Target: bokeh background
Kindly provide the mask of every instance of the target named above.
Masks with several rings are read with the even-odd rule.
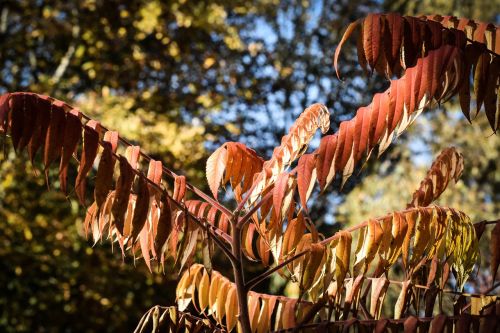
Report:
[[[242,141],[267,158],[302,110],[314,101],[326,104],[332,113],[332,132],[341,121],[350,118],[359,106],[368,104],[374,92],[387,88],[387,79],[377,76],[366,78],[357,64],[353,44],[344,47],[341,64],[344,82],[335,78],[331,57],[347,24],[370,12],[393,11],[411,15],[440,13],[499,23],[500,3],[494,0],[459,1],[439,0],[410,1],[308,0],[203,1],[115,0],[1,0],[0,5],[0,91],[34,91],[65,100],[137,144],[200,187],[207,188],[203,173],[206,157],[224,141]],[[25,158],[17,159],[12,151],[6,150],[0,167],[0,332],[131,332],[142,314],[154,304],[172,304],[177,276],[175,269],[167,269],[165,274],[148,272],[143,262],[122,257],[107,241],[94,247],[80,232],[84,209],[72,198],[50,190]],[[313,218],[322,232],[330,233],[345,225],[357,223],[369,216],[376,216],[404,207],[433,158],[443,148],[454,144],[465,156],[465,170],[461,181],[445,193],[439,202],[466,211],[474,221],[499,218],[500,212],[499,142],[481,114],[470,126],[458,110],[456,100],[426,113],[378,160],[373,159],[341,191],[335,186],[314,201]],[[268,292],[283,292],[287,287],[278,277],[259,287]],[[488,277],[480,274],[470,288],[480,291]],[[483,239],[482,268],[488,265],[487,239]],[[216,261],[215,268],[225,270],[224,261]],[[55,176],[52,184],[57,188]]]

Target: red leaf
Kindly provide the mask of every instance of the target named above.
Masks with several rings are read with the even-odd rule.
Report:
[[[363,30],[364,38],[363,45],[365,52],[367,61],[373,71],[377,62],[379,56],[379,52],[381,47],[381,37],[382,27],[381,23],[380,14],[370,14],[363,20]]]
[[[321,139],[320,144],[318,151],[318,157],[316,163],[317,172],[321,190],[324,190],[326,186],[330,183],[331,179],[335,176],[335,169],[333,161],[335,154],[336,147],[337,143],[337,135],[327,135]]]
[[[39,96],[37,103],[37,108],[35,124],[35,129],[33,134],[28,144],[28,154],[33,165],[35,156],[39,149],[46,140],[47,132],[50,122],[51,115],[50,113],[51,107],[51,103],[46,96]]]
[[[297,182],[299,195],[303,209],[307,212],[307,201],[311,190],[314,183],[313,172],[315,171],[316,159],[316,155],[312,154],[305,154],[299,159],[297,169]]]
[[[178,202],[180,202],[185,198],[186,190],[186,180],[185,176],[177,176],[175,177],[174,188],[173,199]]]
[[[342,170],[342,154],[345,147],[345,143],[347,130],[348,123],[346,122],[342,122],[339,127],[339,129],[337,133],[337,142],[334,159],[334,164],[335,172],[341,172]]]
[[[338,172],[339,172],[343,171],[350,157],[353,153],[353,148],[355,125],[356,120],[355,119],[351,119],[351,120],[344,122],[346,123],[345,130],[346,131],[345,138],[344,148],[342,152],[341,162],[339,166]],[[339,132],[341,129],[340,127]]]
[[[65,133],[66,113],[64,110],[64,104],[60,101],[55,101],[52,106],[51,113],[51,120],[49,125],[45,142],[44,159],[44,164],[46,176],[48,175],[48,170],[51,163],[60,156],[63,145]]]
[[[388,111],[389,105],[389,96],[387,92],[383,92],[385,93],[380,94],[379,103],[378,114],[378,118],[373,138],[372,144],[378,143],[381,139],[383,134],[387,127],[387,120],[389,109]]]
[[[9,106],[11,95],[10,93],[5,93],[7,94],[0,95],[0,132],[4,133],[5,134],[7,133],[9,116],[10,106]]]
[[[72,156],[75,152],[78,144],[81,139],[82,134],[81,113],[77,110],[71,110],[66,116],[66,122],[62,150],[62,154],[60,162],[59,172],[60,184],[61,190],[65,193],[67,193],[67,178],[68,166]]]
[[[275,219],[280,219],[282,215],[281,212],[282,212],[283,202],[287,192],[288,188],[288,181],[290,174],[285,172],[285,173],[280,174],[277,178],[273,192],[273,203],[275,215]]]
[[[154,184],[160,185],[162,176],[163,170],[162,162],[151,159],[149,163],[147,178],[151,180]],[[148,182],[149,191],[151,196],[155,194],[156,200],[160,200],[161,193],[158,188],[157,188]]]
[[[385,19],[384,48],[385,57],[388,64],[388,68],[392,71],[390,72],[394,74],[399,65],[400,49],[403,37],[403,28],[404,20],[399,14],[395,13],[389,13],[381,19]]]
[[[19,152],[23,150],[29,142],[35,130],[36,116],[36,105],[38,99],[35,94],[25,94],[25,106],[22,135],[19,142],[19,148],[18,146]]]
[[[372,102],[369,107],[370,113],[369,131],[368,138],[368,143],[367,147],[370,152],[376,142],[375,137],[375,131],[376,131],[379,114],[380,104],[380,99],[381,95],[382,94],[379,93],[375,94]]]
[[[99,123],[91,119],[84,127],[84,134],[83,149],[77,176],[75,183],[75,191],[78,198],[81,204],[85,205],[86,177],[88,173],[92,167],[97,154],[99,143],[99,139],[101,127]]]
[[[351,23],[350,23],[343,35],[341,40],[338,45],[335,51],[334,58],[334,67],[336,71],[337,76],[340,80],[340,76],[338,68],[338,58],[340,54],[342,47],[346,40],[350,37],[354,30],[358,25],[359,25],[360,21],[359,19],[355,21]]]
[[[10,101],[11,105],[10,120],[11,134],[13,146],[17,153],[20,140],[22,136],[24,123],[24,119],[25,105],[26,95],[23,93],[12,94]]]

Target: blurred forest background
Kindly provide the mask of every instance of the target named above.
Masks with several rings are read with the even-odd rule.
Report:
[[[375,75],[368,79],[356,64],[354,45],[345,46],[341,64],[344,83],[335,77],[332,64],[334,50],[347,24],[370,12],[393,11],[412,15],[437,13],[499,23],[500,3],[494,0],[359,1],[355,0],[322,1],[294,0],[219,1],[99,0],[64,1],[60,0],[1,0],[0,5],[0,91],[34,91],[67,101],[135,143],[201,187],[207,188],[204,173],[206,158],[215,147],[225,141],[242,141],[267,158],[301,111],[314,101],[326,104],[332,113],[332,131],[343,120],[350,118],[359,106],[369,104],[374,93],[389,85],[386,79]],[[27,159],[15,160],[13,151],[6,151],[0,170],[0,332],[55,332],[132,331],[142,314],[154,304],[173,304],[177,274],[175,270],[150,274],[142,261],[122,257],[108,242],[92,247],[82,234],[81,226],[84,209],[78,206],[75,199],[47,189],[43,177],[36,177]],[[457,109],[457,101],[427,112],[378,160],[373,159],[340,192],[337,186],[331,186],[329,195],[318,198],[313,216],[321,230],[330,234],[342,225],[351,224],[404,207],[434,157],[446,146],[455,145],[465,156],[465,170],[461,181],[446,192],[439,202],[466,211],[474,221],[499,218],[500,211],[499,141],[481,116],[470,126]],[[286,287],[278,278],[260,287],[274,293]],[[485,282],[479,278],[470,288],[480,291]],[[489,254],[483,248],[482,264],[485,268]],[[53,187],[58,188],[57,177],[53,177]]]

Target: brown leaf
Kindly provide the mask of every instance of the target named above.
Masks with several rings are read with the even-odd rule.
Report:
[[[439,315],[435,316],[431,323],[431,328],[430,333],[440,333],[444,332],[445,327],[447,319],[446,315],[442,314],[437,314]]]
[[[335,248],[335,279],[337,283],[337,292],[340,292],[342,286],[343,286],[346,275],[349,271],[350,258],[352,238],[350,232],[346,231],[339,231],[339,239],[338,243]]]
[[[497,271],[500,264],[500,223],[496,223],[495,226],[491,232],[490,249],[491,256],[490,269],[491,274],[493,282],[495,280]]]
[[[459,333],[465,333],[470,332],[470,327],[472,319],[471,315],[467,313],[461,313],[456,324],[456,332]]]
[[[292,252],[295,248],[304,234],[306,228],[303,216],[303,214],[299,214],[296,219],[289,221],[283,237],[282,255],[284,256]]]
[[[404,333],[413,333],[417,332],[417,330],[419,322],[418,318],[414,316],[409,316],[404,322]]]
[[[384,277],[372,279],[371,299],[370,306],[370,314],[377,320],[380,316],[381,308],[389,285],[389,281],[384,275]]]
[[[124,222],[125,215],[127,208],[132,185],[135,175],[133,168],[125,156],[119,155],[119,164],[120,174],[118,179],[116,183],[115,198],[111,210],[114,220],[114,224],[118,232],[123,236],[124,228]]]
[[[324,258],[325,252],[325,248],[323,244],[317,243],[313,243],[310,248],[310,252],[307,256],[306,263],[304,264],[304,268],[302,274],[300,287],[304,290],[308,290],[311,287],[315,280],[316,275],[321,268],[321,265]]]
[[[107,131],[102,142],[103,149],[97,170],[95,185],[94,197],[98,207],[100,208],[105,201],[108,194],[113,188],[113,176],[116,159],[113,155],[116,151],[118,143],[118,132]]]
[[[282,173],[277,178],[273,192],[273,202],[275,218],[276,219],[281,221],[285,211],[287,210],[288,206],[286,198],[290,196],[289,195],[291,190],[293,194],[293,184],[291,187],[290,181],[293,181],[294,179],[290,177],[290,173]]]
[[[474,224],[475,231],[477,240],[479,241],[481,239],[482,235],[484,232],[486,228],[486,221],[482,221]]]
[[[137,199],[136,199],[133,217],[131,225],[132,225],[131,236],[131,244],[135,244],[134,243],[137,237],[144,226],[146,222],[150,208],[150,195],[147,181],[144,175],[140,174],[138,178],[138,186]],[[160,220],[161,222],[161,215]]]
[[[463,170],[463,156],[453,147],[445,149],[437,156],[425,177],[420,184],[419,189],[414,192],[412,202],[408,204],[408,207],[415,207],[420,206],[424,207],[429,205],[442,194],[451,180],[458,181],[459,178]]]
[[[411,296],[411,280],[407,280],[403,282],[401,291],[395,305],[394,319],[400,319],[406,312],[407,306],[409,305],[410,301],[409,297]],[[405,332],[406,330],[406,326],[405,327]],[[406,325],[406,321],[405,324]]]
[[[484,106],[486,115],[492,129],[495,133],[500,127],[500,109],[497,109],[497,96],[499,93],[498,81],[500,77],[500,56],[493,57],[489,66],[487,75],[486,79],[484,99]]]
[[[158,226],[156,235],[155,240],[155,250],[158,255],[163,255],[163,248],[168,238],[173,227],[172,222],[172,212],[169,201],[166,195],[162,197],[162,201],[161,210],[158,222]]]

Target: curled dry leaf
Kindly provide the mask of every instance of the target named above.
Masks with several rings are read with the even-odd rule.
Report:
[[[434,161],[425,178],[421,182],[419,188],[414,192],[412,201],[408,205],[408,207],[427,206],[439,197],[447,187],[451,180],[457,182],[464,168],[463,157],[453,146],[442,151]]]
[[[289,130],[287,135],[282,138],[281,145],[275,148],[271,159],[265,162],[263,166],[263,170],[256,177],[253,191],[251,197],[253,202],[258,197],[267,186],[273,183],[276,179],[285,169],[288,166],[305,152],[317,129],[320,129],[322,133],[326,133],[330,126],[329,113],[328,109],[323,104],[314,104],[305,109]]]

